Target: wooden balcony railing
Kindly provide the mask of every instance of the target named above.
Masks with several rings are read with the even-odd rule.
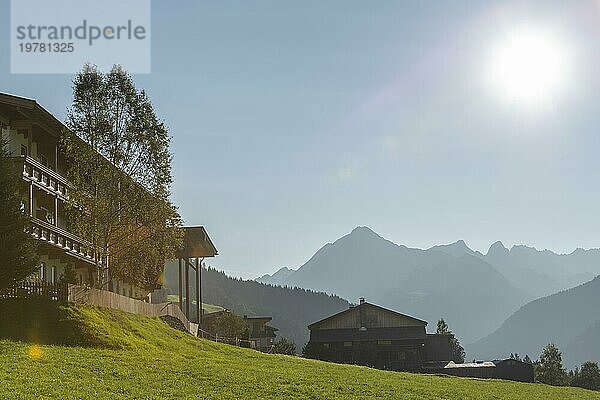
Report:
[[[66,198],[68,185],[66,178],[41,163],[33,158],[28,156],[26,157],[20,157],[23,161],[23,178],[28,181],[34,182],[41,187],[61,197]]]
[[[96,264],[96,258],[91,248],[91,244],[65,230],[55,226],[37,218],[32,218],[32,234],[38,239],[63,250],[70,255],[93,264]]]

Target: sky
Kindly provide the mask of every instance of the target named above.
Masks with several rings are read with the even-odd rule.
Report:
[[[220,254],[206,263],[247,279],[285,267],[298,268],[321,247],[363,224],[396,243],[423,248],[464,239],[471,248],[485,252],[491,243],[501,239],[505,245],[522,244],[568,253],[577,248],[600,248],[600,29],[600,1],[520,1],[516,2],[452,1],[236,1],[151,1],[151,73],[133,75],[138,87],[147,90],[157,112],[171,130],[174,159],[173,199],[187,225],[205,225]],[[0,91],[33,98],[62,120],[72,99],[71,74],[11,74],[9,56],[9,0],[0,0]],[[532,75],[498,79],[498,56],[507,52],[533,61]],[[511,53],[511,36],[519,42],[541,36],[549,51],[532,57],[527,47]],[[515,85],[521,87],[549,75],[553,78],[526,93],[508,92]]]

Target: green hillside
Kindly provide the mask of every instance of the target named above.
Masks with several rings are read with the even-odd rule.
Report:
[[[212,313],[224,310],[224,308],[220,306],[206,303],[202,302],[202,310],[203,308],[205,314],[206,314]],[[167,300],[170,302],[176,303],[179,301],[179,297],[180,296],[171,294],[167,296]],[[196,301],[192,299],[190,302],[194,307],[196,303]],[[183,298],[184,304],[185,302],[185,295]]]
[[[271,355],[194,338],[172,329],[159,320],[83,306],[56,307],[45,305],[40,312],[26,311],[33,305],[2,302],[0,306],[0,336],[14,339],[0,339],[0,398],[5,399],[277,399],[515,399],[600,399],[600,394],[575,388],[556,388],[543,385],[420,375],[379,371],[363,367],[337,365],[294,357]],[[14,340],[20,335],[25,339],[38,338],[44,345]],[[54,329],[53,334],[47,334],[47,329]]]

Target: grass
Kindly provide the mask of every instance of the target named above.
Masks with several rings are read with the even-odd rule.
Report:
[[[224,308],[220,306],[206,303],[202,303],[202,308],[206,314],[212,313],[224,310]],[[172,294],[167,296],[167,300],[171,302],[176,303],[180,300],[178,295],[172,295]],[[196,300],[191,300],[191,304],[194,305],[196,304]],[[185,297],[183,297],[183,298],[185,302]]]
[[[270,355],[195,338],[170,328],[159,320],[78,305],[54,309],[52,319],[24,310],[9,321],[6,304],[0,303],[0,337],[13,337],[0,340],[0,399],[160,399],[549,399],[600,399],[600,394],[576,388],[562,388],[495,380],[482,380],[379,371],[363,367],[332,364],[288,356]],[[14,326],[22,326],[23,339],[36,337],[51,345],[16,340]],[[51,328],[58,329],[53,335],[33,331]]]

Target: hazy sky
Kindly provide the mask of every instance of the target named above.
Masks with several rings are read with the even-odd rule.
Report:
[[[138,86],[146,89],[173,136],[174,176],[173,196],[187,224],[206,226],[221,255],[208,263],[240,276],[251,277],[285,266],[297,268],[324,244],[364,224],[394,242],[419,247],[463,239],[473,248],[484,251],[497,239],[508,245],[522,243],[563,252],[600,245],[600,1],[483,2],[433,1],[302,1],[152,2],[152,74],[134,76]],[[498,80],[494,72],[513,32],[540,32],[552,62],[560,60],[560,71],[555,65],[534,71],[534,77],[552,75],[554,80],[539,89],[532,98],[510,97],[504,89],[527,82]],[[70,75],[11,75],[8,68],[9,1],[0,0],[0,90],[36,99],[62,120],[71,98]]]

